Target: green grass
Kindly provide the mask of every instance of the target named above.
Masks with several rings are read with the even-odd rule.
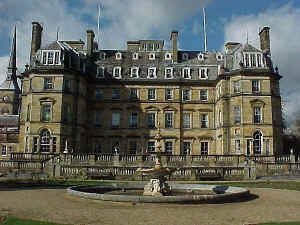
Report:
[[[24,219],[14,218],[16,217],[10,217],[6,218],[4,217],[0,217],[0,225],[2,224],[9,225],[67,225],[65,224],[50,223],[46,222],[36,221]]]

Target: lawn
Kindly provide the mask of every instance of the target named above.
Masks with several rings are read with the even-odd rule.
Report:
[[[13,217],[0,217],[0,225],[2,224],[9,225],[66,225],[64,224],[50,223],[46,222],[36,221],[24,219],[21,219]]]

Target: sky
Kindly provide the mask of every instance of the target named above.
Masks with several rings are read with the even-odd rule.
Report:
[[[300,0],[294,0],[181,0],[53,0],[49,1],[33,0],[0,0],[0,81],[5,79],[12,37],[13,27],[17,25],[17,40],[18,68],[21,72],[29,60],[31,33],[31,21],[38,21],[44,26],[43,39],[44,45],[56,39],[56,34],[59,29],[59,40],[86,40],[86,30],[93,29],[97,35],[98,4],[101,3],[100,30],[100,49],[125,49],[127,40],[154,39],[161,39],[166,41],[166,46],[169,46],[170,31],[179,30],[179,48],[187,50],[203,50],[204,46],[203,35],[203,21],[202,8],[206,7],[207,21],[208,50],[223,51],[224,44],[228,41],[246,42],[248,33],[249,43],[259,48],[258,30],[265,26],[271,27],[271,51],[274,65],[279,67],[279,72],[283,77],[280,83],[281,87],[283,111],[289,126],[292,126],[296,114],[300,109],[297,103],[300,102],[300,74],[297,66],[300,62]]]

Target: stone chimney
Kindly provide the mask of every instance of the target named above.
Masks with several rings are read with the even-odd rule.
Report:
[[[171,45],[173,58],[173,62],[176,63],[178,62],[178,31],[173,31],[172,30],[170,39],[171,41]]]
[[[32,58],[37,51],[41,48],[42,34],[43,29],[41,25],[37,22],[32,22],[32,36],[31,47],[30,60],[31,62]]]
[[[87,54],[88,56],[92,56],[94,48],[94,41],[95,35],[93,30],[87,30]]]
[[[259,32],[260,40],[261,50],[267,55],[271,55],[270,42],[270,35],[269,33],[270,29],[269,27],[265,27]]]

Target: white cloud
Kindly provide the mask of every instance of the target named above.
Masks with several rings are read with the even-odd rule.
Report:
[[[41,22],[44,28],[43,33],[43,44],[47,43],[56,39],[56,33],[58,26],[60,29],[60,39],[86,39],[86,30],[92,28],[96,33],[97,23],[97,5],[100,0],[85,0],[77,1],[82,5],[74,5],[70,8],[67,0],[53,0],[49,1],[33,0],[19,1],[21,0],[1,0],[0,5],[0,38],[9,38],[7,31],[12,29],[15,23],[17,23],[18,66],[20,71],[29,60],[31,33],[31,21]],[[124,48],[127,40],[134,40],[155,37],[157,38],[166,37],[173,28],[184,19],[196,13],[206,4],[212,0],[190,0],[186,1],[178,0],[132,0],[128,1],[118,0],[102,0],[101,3],[104,8],[101,13],[101,43],[100,47],[109,48]],[[2,59],[1,69],[8,67],[3,60]],[[0,80],[5,79],[1,70]],[[92,18],[94,21],[89,20],[85,18]]]
[[[284,77],[281,81],[281,88],[283,99],[285,110],[288,117],[288,123],[292,122],[294,113],[300,109],[299,105],[300,97],[300,88],[299,90],[300,79],[298,65],[299,65],[300,33],[299,25],[300,17],[300,8],[295,8],[290,4],[289,4],[277,9],[270,9],[258,14],[234,17],[225,24],[225,41],[231,41],[246,42],[247,32],[248,31],[250,43],[259,48],[260,47],[258,34],[259,28],[270,25],[271,29],[270,35],[271,39],[271,46],[272,58],[274,62],[274,65],[279,67],[280,73]]]

